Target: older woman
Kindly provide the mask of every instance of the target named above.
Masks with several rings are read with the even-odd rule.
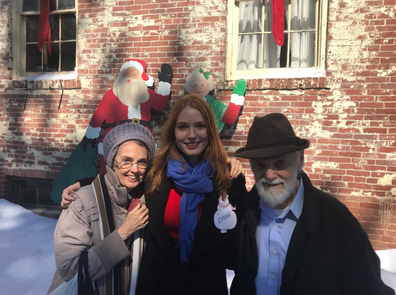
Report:
[[[136,292],[141,295],[176,294],[227,294],[226,275],[226,266],[230,261],[230,252],[235,231],[236,221],[233,205],[237,205],[246,191],[243,176],[232,180],[226,167],[227,155],[218,135],[214,118],[211,110],[206,102],[196,95],[186,95],[177,101],[172,110],[163,130],[162,146],[153,159],[152,166],[146,177],[146,185],[147,205],[150,210],[150,222],[147,228],[150,235],[141,264]]]
[[[107,134],[103,143],[104,154],[107,164],[106,173],[97,176],[91,185],[85,186],[73,194],[74,201],[67,210],[63,210],[56,227],[54,237],[55,256],[57,268],[49,293],[56,289],[64,283],[74,278],[82,259],[88,259],[88,273],[99,294],[134,294],[142,246],[142,229],[148,224],[148,210],[146,206],[142,188],[142,183],[147,167],[155,152],[155,140],[149,131],[141,125],[128,123],[116,127]]]

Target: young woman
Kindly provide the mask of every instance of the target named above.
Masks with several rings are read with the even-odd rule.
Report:
[[[146,185],[147,205],[150,211],[150,221],[147,228],[149,236],[141,264],[136,292],[141,295],[176,294],[227,294],[226,273],[226,265],[231,261],[230,254],[236,226],[235,205],[239,206],[246,192],[244,176],[232,180],[227,167],[227,155],[217,132],[215,120],[208,104],[197,95],[186,95],[176,102],[164,127],[161,148],[152,161],[152,166],[146,177]]]
[[[67,282],[76,279],[77,272],[82,273],[78,268],[83,259],[87,262],[89,278],[95,283],[97,294],[120,294],[124,295],[134,294],[143,244],[142,237],[142,229],[148,224],[148,211],[143,193],[142,183],[147,167],[155,152],[156,145],[153,137],[149,131],[141,125],[128,123],[118,126],[109,132],[105,138],[103,144],[104,156],[107,163],[106,174],[98,175],[91,185],[84,186],[72,195],[74,201],[67,210],[63,210],[56,227],[54,237],[55,258],[57,269],[53,281],[49,290],[49,294],[65,294],[62,288],[67,288]],[[87,294],[87,291],[80,290],[79,294]]]

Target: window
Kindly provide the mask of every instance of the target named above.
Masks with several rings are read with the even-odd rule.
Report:
[[[9,194],[7,199],[12,202],[20,205],[32,211],[37,214],[45,216],[50,217],[58,218],[61,212],[61,207],[50,198],[50,194],[52,190],[52,181],[47,179],[27,178],[11,176],[7,176],[8,192]]]
[[[65,73],[74,71],[76,66],[76,54],[77,18],[76,5],[75,0],[50,0],[49,20],[51,35],[51,48],[52,54],[49,54],[46,41],[41,52],[38,49],[39,24],[40,16],[40,0],[16,0],[13,4],[13,43],[14,49],[13,53],[14,59],[13,64],[14,74],[13,79],[47,73]]]
[[[327,18],[327,0],[284,0],[284,44],[280,46],[276,44],[272,32],[272,0],[249,1],[239,0],[228,0],[228,31],[227,54],[227,79],[252,78],[286,78],[325,77],[325,53]]]

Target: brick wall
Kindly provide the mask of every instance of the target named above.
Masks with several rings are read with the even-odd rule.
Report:
[[[135,0],[127,1],[105,0],[79,0],[78,27],[78,57],[78,79],[63,82],[64,91],[49,88],[60,88],[60,81],[16,82],[12,78],[11,0],[0,0],[0,166],[0,198],[7,195],[5,177],[9,175],[54,179],[77,143],[81,140],[94,110],[105,92],[109,89],[122,64],[129,58],[138,58],[147,61],[147,73],[156,78],[161,63],[170,63],[173,67],[172,100],[163,112],[152,111],[153,131],[160,145],[161,129],[173,103],[184,93],[185,77],[196,67],[208,68],[215,78],[216,88],[215,97],[227,103],[230,98],[233,81],[225,81],[225,54],[227,21],[226,0],[175,1],[165,0]],[[255,115],[263,115],[270,112],[283,112],[292,122],[298,135],[311,141],[311,147],[306,152],[305,170],[317,187],[332,194],[345,203],[361,223],[376,249],[396,248],[396,85],[395,46],[396,29],[396,0],[330,0],[327,45],[327,77],[319,79],[295,79],[249,80],[245,104],[237,125],[227,126],[221,135],[230,156],[239,147],[244,145],[249,127]],[[243,161],[250,188],[254,182],[247,162]]]

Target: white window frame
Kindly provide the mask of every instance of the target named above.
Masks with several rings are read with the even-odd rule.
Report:
[[[316,40],[315,66],[312,68],[279,68],[247,70],[237,70],[238,46],[239,2],[253,1],[251,0],[228,0],[227,37],[226,60],[226,80],[235,80],[243,78],[247,79],[280,78],[296,78],[319,77],[326,77],[326,72],[325,68],[326,56],[327,26],[328,6],[328,0],[318,0],[317,5],[317,13],[315,22],[316,26]]]
[[[66,80],[76,79],[77,75],[78,57],[77,58],[78,48],[78,0],[75,0],[75,9],[61,10],[61,14],[60,11],[50,12],[50,15],[55,14],[57,15],[72,12],[76,14],[76,60],[75,62],[76,66],[74,71],[41,72],[26,72],[26,15],[38,15],[35,13],[27,12],[23,12],[23,0],[12,0],[12,34],[13,56],[13,71],[12,80],[60,80],[58,79]],[[45,43],[43,48],[46,50],[46,41]]]

